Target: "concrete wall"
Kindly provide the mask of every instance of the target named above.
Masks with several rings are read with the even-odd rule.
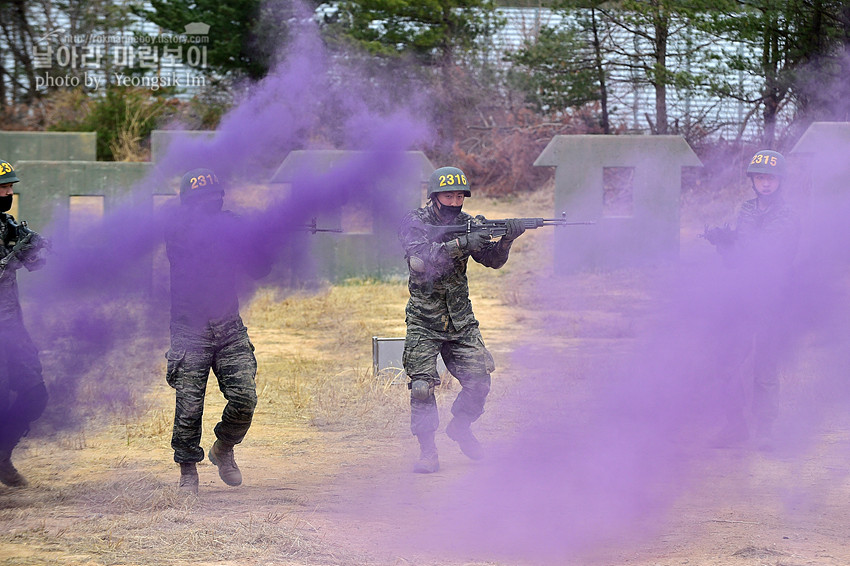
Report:
[[[534,166],[555,166],[555,217],[566,211],[568,221],[595,221],[594,225],[569,227],[556,230],[555,254],[556,272],[566,273],[586,268],[609,268],[676,259],[679,249],[681,174],[684,166],[701,166],[701,162],[681,136],[624,136],[576,135],[572,136],[555,136],[536,160]],[[605,208],[604,168],[631,168],[631,191],[627,211]]]
[[[801,237],[801,255],[818,255],[825,252],[814,238],[814,231],[821,237],[826,234],[842,234],[846,232],[847,214],[850,207],[850,162],[847,158],[850,153],[850,122],[816,122],[811,124],[788,154],[789,170],[787,196],[799,211],[805,223],[814,222],[810,230],[804,226]]]
[[[15,166],[22,160],[68,161],[72,160],[83,161],[96,161],[96,132],[32,132],[0,131],[0,158],[8,161]]]
[[[29,132],[19,138],[15,132],[5,140],[26,139],[26,159],[10,159],[22,181],[16,187],[16,218],[27,221],[34,230],[73,235],[72,221],[75,216],[70,204],[72,197],[101,197],[102,212],[106,214],[119,203],[132,196],[139,210],[151,210],[156,195],[174,195],[180,177],[152,182],[149,186],[136,187],[136,183],[149,175],[170,144],[178,140],[212,139],[216,132],[154,131],[152,138],[153,163],[95,162],[95,134],[60,134]],[[396,233],[400,218],[369,218],[366,225],[348,225],[351,205],[328,208],[316,216],[317,225],[322,228],[344,228],[345,234],[320,233],[306,237],[303,242],[309,249],[309,260],[315,273],[320,277],[335,281],[353,277],[386,277],[406,274],[406,267]],[[294,151],[284,158],[270,182],[273,191],[291,191],[289,183],[299,171],[308,168],[312,172],[323,174],[358,153],[329,150],[325,151]],[[434,169],[423,152],[406,152],[408,176],[386,193],[396,198],[404,211],[420,207],[423,201],[423,183]],[[75,155],[73,148],[87,155],[89,159],[69,159]]]
[[[54,223],[54,229],[61,231],[67,230],[70,196],[103,196],[104,214],[130,196],[133,185],[146,176],[151,166],[149,163],[80,161],[20,161],[16,169],[21,181],[16,188],[18,195],[18,220],[27,220],[36,231],[43,230],[49,223]],[[143,188],[132,194],[139,207],[152,207],[152,192]]]
[[[91,224],[123,202],[131,202],[142,213],[151,210],[154,195],[141,189],[130,192],[136,182],[145,177],[152,164],[145,163],[81,161],[20,161],[16,170],[22,182],[16,183],[17,199],[17,220],[26,220],[32,229],[50,237],[66,237],[70,245],[94,249],[111,243],[96,240],[90,229]],[[144,261],[124,273],[127,282],[152,281],[152,261]],[[98,204],[97,210],[72,210],[71,197],[93,197]],[[30,277],[21,282],[22,296],[28,298]]]
[[[319,275],[334,281],[355,277],[380,277],[401,276],[407,273],[403,252],[397,238],[397,230],[401,218],[372,218],[370,227],[351,227],[344,225],[348,206],[336,206],[317,214],[318,227],[342,228],[346,231],[341,234],[330,233],[313,235],[307,241],[315,261],[314,265]],[[272,177],[271,183],[289,186],[299,171],[308,170],[313,173],[322,174],[343,163],[359,152],[335,150],[297,150],[289,154]],[[409,162],[404,169],[409,172],[407,178],[398,185],[388,189],[388,193],[398,198],[399,209],[406,211],[421,207],[423,200],[423,183],[435,169],[423,152],[409,151],[404,153]]]
[[[813,196],[823,196],[837,193],[846,194],[850,185],[848,181],[850,177],[850,161],[846,157],[850,152],[850,122],[816,122],[811,124],[789,153],[789,157],[804,164],[810,173]]]

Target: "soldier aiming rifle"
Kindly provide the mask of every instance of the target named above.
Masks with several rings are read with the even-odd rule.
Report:
[[[400,225],[399,236],[409,268],[409,301],[406,308],[407,331],[402,363],[410,381],[411,431],[418,439],[421,455],[412,468],[416,473],[432,473],[440,470],[435,438],[439,422],[435,390],[441,381],[436,366],[436,356],[441,355],[448,369],[458,380],[462,387],[451,408],[453,417],[446,428],[446,434],[457,443],[464,455],[476,460],[482,457],[482,448],[470,427],[483,413],[491,382],[490,374],[495,368],[493,358],[485,346],[471,305],[466,271],[469,258],[487,267],[499,269],[507,262],[513,241],[531,228],[572,224],[563,219],[552,220],[539,218],[488,220],[482,216],[474,217],[461,211],[465,198],[472,196],[469,182],[463,171],[454,167],[441,167],[430,176],[427,187],[429,200],[426,206],[408,213]]]

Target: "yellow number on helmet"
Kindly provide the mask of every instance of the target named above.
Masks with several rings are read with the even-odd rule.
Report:
[[[461,184],[464,185],[468,185],[467,178],[463,174],[460,176],[461,180]]]
[[[446,185],[446,177],[445,175],[441,175],[439,176],[440,182],[439,186],[441,186],[441,187]]]

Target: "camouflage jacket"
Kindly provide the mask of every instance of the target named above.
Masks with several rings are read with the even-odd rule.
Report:
[[[736,262],[764,267],[773,270],[786,271],[791,265],[796,255],[800,234],[800,221],[796,214],[778,194],[776,199],[766,209],[761,209],[757,198],[746,201],[738,213],[736,225],[735,258]]]
[[[23,267],[30,271],[39,269],[44,265],[45,259],[41,248],[26,245],[17,251],[13,251],[16,235],[14,231],[14,217],[5,213],[0,213],[0,262],[3,266],[0,266],[0,320],[5,321],[13,319],[21,320],[22,317],[16,275],[16,271]]]
[[[271,264],[256,262],[256,254],[247,243],[239,238],[240,228],[240,218],[231,212],[200,213],[178,207],[165,235],[166,251],[170,266],[171,321],[194,328],[204,328],[209,322],[233,318],[239,315],[238,293],[241,279],[246,272],[256,278],[267,275]]]
[[[409,268],[409,287],[410,297],[406,309],[406,320],[408,324],[413,324],[439,331],[447,331],[452,325],[457,331],[471,324],[477,324],[469,297],[468,282],[466,272],[469,253],[459,247],[456,239],[450,235],[442,235],[436,238],[428,231],[428,225],[460,224],[468,222],[473,217],[463,212],[450,222],[442,222],[433,206],[429,205],[406,214],[399,229],[399,236]],[[470,256],[484,266],[498,269],[507,262],[511,243],[492,242]]]

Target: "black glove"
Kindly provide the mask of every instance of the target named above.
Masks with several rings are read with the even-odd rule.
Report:
[[[506,219],[506,232],[502,239],[504,241],[513,241],[525,232],[525,227],[521,219]]]
[[[486,243],[490,241],[489,235],[488,235],[483,231],[475,231],[462,235],[457,238],[458,242],[460,248],[471,253],[481,250]]]
[[[702,236],[711,244],[718,247],[725,248],[733,245],[736,239],[736,233],[727,225],[722,227],[706,228]]]

